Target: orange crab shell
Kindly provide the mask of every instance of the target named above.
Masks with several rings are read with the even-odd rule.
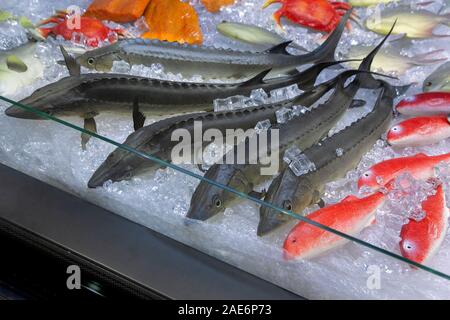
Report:
[[[274,3],[281,3],[282,7],[275,12],[273,16],[278,25],[281,27],[281,17],[285,17],[295,23],[320,31],[330,33],[336,28],[341,18],[347,10],[351,9],[351,7],[348,3],[334,1],[330,2],[326,0],[269,0],[262,6],[265,8]]]

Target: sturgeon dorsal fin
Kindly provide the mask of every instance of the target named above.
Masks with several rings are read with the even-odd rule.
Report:
[[[416,157],[428,157],[428,155],[424,153],[420,153],[416,154]]]
[[[63,46],[61,44],[60,49],[62,53],[67,67],[70,75],[73,76],[79,76],[81,73],[81,68],[77,61],[73,57],[69,55]]]
[[[290,55],[289,52],[288,53],[286,49],[292,42],[292,40],[284,42],[283,42],[270,48],[265,52],[269,53],[280,54]]]
[[[242,85],[239,86],[244,86],[257,85],[264,84],[264,80],[265,76],[273,69],[269,69],[261,72],[252,78],[240,84]]]

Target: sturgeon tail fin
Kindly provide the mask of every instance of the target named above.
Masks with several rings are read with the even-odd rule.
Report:
[[[350,9],[341,19],[338,25],[332,33],[325,42],[313,51],[307,54],[299,56],[299,61],[303,61],[299,64],[305,64],[304,61],[307,61],[313,63],[332,61],[335,61],[335,52],[347,24],[352,14],[352,9]]]

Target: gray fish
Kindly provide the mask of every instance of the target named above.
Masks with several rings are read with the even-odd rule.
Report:
[[[221,99],[237,95],[249,96],[253,90],[261,88],[267,92],[290,85],[297,84],[300,89],[307,90],[313,87],[317,77],[323,69],[340,62],[319,63],[302,72],[287,77],[265,80],[264,78],[270,70],[264,71],[253,78],[242,82],[221,84],[211,83],[191,83],[152,79],[128,75],[114,74],[81,74],[79,64],[61,47],[70,76],[48,85],[35,91],[30,97],[23,99],[21,103],[51,115],[65,116],[76,115],[84,118],[84,129],[91,130],[96,128],[94,117],[102,112],[111,112],[132,114],[135,130],[141,128],[145,121],[145,114],[156,115],[167,115],[193,112],[198,111],[211,111],[214,99]],[[42,119],[38,114],[23,109],[17,106],[11,106],[5,112],[7,116],[26,119]],[[89,140],[88,136],[82,134],[82,147],[84,148]]]
[[[301,116],[297,117],[282,125],[278,125],[268,130],[268,149],[272,152],[279,151],[278,157],[291,146],[295,145],[302,149],[306,149],[321,139],[335,124],[350,106],[354,95],[359,87],[359,83],[356,79],[345,89],[344,84],[348,78],[361,71],[346,71],[339,76],[332,96],[324,103],[319,105]],[[239,191],[252,195],[259,196],[252,190],[255,186],[267,180],[270,176],[261,175],[260,170],[263,165],[259,164],[251,164],[248,158],[242,165],[235,161],[235,164],[215,164],[206,172],[205,177]],[[206,220],[219,213],[237,201],[242,200],[238,196],[223,189],[209,184],[202,180],[193,194],[187,217],[196,220]],[[279,129],[279,148],[272,151],[270,135],[273,129]],[[247,157],[251,157],[247,139],[244,147]],[[235,156],[240,147],[238,144],[234,149]]]
[[[286,168],[272,183],[268,189],[265,201],[280,208],[301,214],[306,207],[319,202],[322,193],[326,183],[342,177],[349,171],[357,166],[363,155],[370,150],[377,140],[386,132],[393,117],[393,100],[396,94],[394,89],[388,83],[382,82],[382,91],[372,111],[362,118],[338,133],[303,152],[307,159],[314,164],[315,169],[297,177],[290,168]],[[265,206],[260,207],[260,220],[258,225],[257,234],[262,237],[294,218],[290,216]]]
[[[430,76],[425,79],[423,86],[423,92],[450,92],[450,61],[438,67]]]
[[[340,24],[329,38],[313,52],[298,56],[287,53],[286,48],[292,42],[279,43],[270,49],[259,52],[247,52],[200,46],[195,46],[151,40],[135,39],[119,41],[112,45],[90,51],[77,58],[78,62],[83,66],[100,71],[110,71],[114,61],[121,60],[133,64],[150,66],[155,63],[159,63],[163,65],[166,72],[180,73],[186,76],[200,75],[207,79],[221,79],[230,78],[239,79],[246,78],[271,68],[270,77],[295,72],[297,67],[312,63],[334,61],[334,53],[343,32],[350,13],[347,13],[341,20]]]
[[[268,92],[280,88],[295,84],[305,91],[312,88],[319,73],[324,69],[331,65],[337,64],[337,62],[321,63],[295,75],[275,79],[263,80],[270,70],[263,71],[252,79],[237,83],[191,83],[153,79],[129,75],[117,74],[80,74],[80,66],[61,48],[65,56],[67,65],[71,75],[37,90],[29,97],[22,100],[21,103],[52,115],[76,115],[86,118],[92,118],[100,112],[109,111],[131,113],[133,110],[135,115],[139,115],[141,111],[153,115],[167,115],[185,113],[197,111],[211,111],[214,100],[238,95],[249,96],[252,90],[261,88]],[[4,112],[9,116],[26,119],[41,119],[37,114],[22,109],[13,105]]]
[[[278,157],[282,155],[286,149],[294,145],[304,151],[325,136],[344,114],[351,104],[358,89],[366,84],[371,87],[375,87],[375,79],[359,75],[345,88],[345,84],[349,77],[360,72],[369,72],[372,62],[378,51],[387,39],[387,36],[363,61],[359,71],[347,71],[339,75],[333,94],[325,103],[319,105],[308,112],[282,125],[273,127],[279,130],[279,146],[273,150],[268,145],[268,150],[279,152]],[[206,173],[204,177],[244,193],[258,196],[252,189],[269,177],[260,174],[261,164],[249,164],[248,159],[244,164],[214,164]],[[193,194],[187,217],[196,220],[206,220],[214,216],[241,199],[235,194],[202,180]],[[246,156],[250,155],[246,139],[245,144]],[[268,129],[268,134],[271,135],[272,129]],[[284,165],[283,160],[279,164]],[[235,149],[239,148],[239,144]]]
[[[226,129],[239,129],[246,130],[255,127],[256,123],[267,119],[276,124],[275,112],[281,108],[296,105],[310,106],[320,98],[336,84],[330,81],[293,99],[277,103],[273,103],[260,106],[245,108],[232,111],[212,112],[183,115],[167,118],[140,129],[130,135],[123,144],[166,161],[171,161],[172,148],[180,142],[171,140],[172,132],[177,129],[186,129],[194,138],[194,122],[201,121],[203,131],[213,128],[220,131],[225,137]],[[105,182],[110,180],[114,182],[129,179],[144,172],[157,169],[159,165],[152,161],[147,160],[127,151],[118,148],[113,151],[96,171],[89,181],[88,186],[92,188],[102,186]],[[191,140],[191,148],[196,142]],[[207,143],[203,142],[201,146],[205,147]]]

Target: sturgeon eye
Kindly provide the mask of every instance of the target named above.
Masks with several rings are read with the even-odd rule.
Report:
[[[213,199],[213,205],[218,208],[220,208],[222,205],[222,201],[218,196],[214,196]]]
[[[88,58],[87,62],[89,65],[93,65],[95,61],[95,59],[91,57],[92,58]]]
[[[290,200],[285,200],[283,203],[283,208],[286,210],[291,211],[292,209],[292,204]]]

